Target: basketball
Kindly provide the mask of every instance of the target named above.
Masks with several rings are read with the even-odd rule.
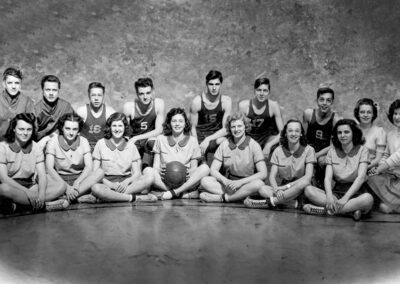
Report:
[[[173,189],[177,188],[183,184],[186,180],[187,169],[185,165],[177,161],[176,161],[171,162],[166,164],[164,179],[165,184],[169,187]]]

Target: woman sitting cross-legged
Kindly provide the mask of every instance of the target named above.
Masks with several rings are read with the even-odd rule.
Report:
[[[163,125],[163,135],[159,135],[156,140],[153,150],[155,154],[154,157],[153,167],[148,167],[143,170],[143,176],[152,176],[154,179],[152,185],[154,189],[163,191],[161,198],[163,200],[175,199],[180,197],[185,198],[198,198],[198,193],[197,188],[201,179],[209,174],[209,168],[206,164],[198,165],[198,162],[201,157],[201,153],[199,145],[196,138],[190,135],[191,125],[183,108],[172,108],[167,114],[166,119]],[[174,186],[166,182],[165,170],[168,163],[178,161],[186,167],[187,176],[186,180],[183,180],[183,184]]]
[[[102,179],[103,175],[101,171],[92,172],[93,165],[91,152],[88,140],[79,134],[83,126],[83,121],[81,117],[74,113],[66,113],[58,120],[58,128],[59,134],[53,136],[48,142],[46,146],[46,166],[48,173],[53,179],[62,182],[66,185],[66,189],[65,193],[66,197],[70,203],[75,201],[89,203],[96,203],[96,198],[90,194],[91,187]]]
[[[267,170],[261,146],[254,140],[245,134],[250,130],[250,120],[242,113],[235,113],[228,117],[226,125],[229,134],[228,139],[221,143],[216,152],[211,167],[211,176],[204,177],[201,181],[201,185],[206,192],[201,192],[200,197],[203,201],[210,202],[233,202],[242,200],[257,190],[264,185],[263,181],[267,176]],[[224,175],[220,173],[222,167]]]
[[[400,101],[398,98],[390,105],[388,117],[390,121],[396,128],[387,133],[387,145],[383,155],[383,158],[380,162],[378,167],[372,172],[369,178],[368,183],[379,199],[379,210],[384,213],[400,213]]]
[[[0,197],[1,201],[0,208],[0,212],[4,214],[10,214],[14,212],[17,204],[28,205],[33,211],[37,211],[46,209],[48,211],[65,209],[70,204],[65,200],[60,200],[52,201],[64,192],[66,187],[63,182],[58,182],[48,179],[45,169],[43,150],[32,140],[36,137],[35,120],[35,116],[30,113],[21,113],[16,115],[11,121],[4,137],[6,141],[0,142]]]
[[[104,138],[98,141],[93,151],[94,167],[94,171],[104,171],[103,183],[97,183],[92,188],[92,194],[100,199],[105,201],[124,202],[142,201],[143,202],[157,202],[157,197],[151,194],[137,195],[150,186],[153,180],[151,176],[142,176],[140,170],[140,155],[134,143],[128,142],[130,127],[127,119],[125,115],[121,113],[114,113],[107,119],[106,124]]]
[[[301,122],[296,119],[291,119],[286,124],[281,132],[280,145],[275,150],[272,155],[271,162],[272,166],[271,171],[269,176],[270,186],[266,185],[255,191],[264,199],[254,199],[250,197],[246,198],[244,203],[247,207],[260,208],[273,208],[277,205],[281,204],[288,205],[296,209],[298,203],[296,199],[302,194],[306,186],[310,186],[313,173],[313,168],[316,161],[314,147],[307,145],[305,132]],[[281,181],[278,186],[277,176]]]
[[[362,214],[368,213],[372,207],[373,203],[373,196],[367,192],[369,188],[366,183],[366,175],[369,161],[368,150],[363,144],[364,142],[362,133],[353,119],[340,119],[334,127],[332,141],[333,145],[327,153],[327,164],[324,181],[325,191],[321,189],[311,186],[306,187],[305,192],[306,197],[315,205],[309,204],[304,205],[303,210],[309,214],[319,214],[324,215],[328,213],[332,215],[341,214],[351,214],[356,221],[360,219]]]

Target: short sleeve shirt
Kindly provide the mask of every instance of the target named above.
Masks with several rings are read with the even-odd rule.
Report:
[[[215,153],[214,158],[222,163],[223,170],[225,175],[227,176],[231,175],[237,178],[242,178],[247,177],[253,175],[256,171],[256,164],[259,162],[265,162],[263,153],[260,145],[254,140],[248,136],[247,136],[243,142],[239,145],[236,145],[230,138],[222,142],[218,148]]]
[[[54,167],[57,172],[62,175],[75,175],[81,173],[85,166],[84,159],[84,155],[91,152],[88,140],[85,138],[78,135],[77,139],[69,146],[62,135],[54,135],[47,144],[46,149],[46,155],[53,155],[55,159]]]
[[[110,139],[103,138],[98,141],[94,149],[93,154],[93,159],[100,161],[101,168],[102,168],[107,176],[110,175],[127,176],[131,175],[132,163],[140,160],[140,156],[138,151],[134,143],[128,143],[125,139],[120,145],[116,146]]]
[[[369,156],[368,149],[362,145],[358,145],[351,150],[348,154],[344,153],[341,149],[338,149],[332,146],[329,150],[326,157],[327,164],[332,165],[333,171],[333,176],[334,180],[340,183],[346,183],[353,182],[357,178],[358,172],[358,168],[361,163],[369,163]]]
[[[0,143],[0,163],[6,165],[9,177],[13,179],[24,179],[33,178],[36,171],[36,165],[44,162],[44,156],[43,152],[38,145],[34,142],[25,148],[21,148],[16,142],[10,144],[4,141]]]
[[[180,142],[175,142],[172,136],[158,135],[155,144],[153,148],[153,152],[160,155],[161,166],[164,167],[168,162],[178,161],[185,165],[188,168],[190,168],[190,162],[193,160],[197,160],[201,158],[201,150],[196,138],[192,136],[185,136]]]
[[[288,150],[281,145],[273,152],[271,159],[271,164],[278,166],[278,176],[282,179],[290,181],[303,177],[305,173],[306,164],[311,163],[316,163],[315,151],[314,148],[308,145],[304,147],[305,146],[300,146],[293,154]]]

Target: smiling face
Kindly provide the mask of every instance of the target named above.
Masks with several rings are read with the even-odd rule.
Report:
[[[243,121],[244,120],[232,120],[230,123],[230,131],[233,138],[237,141],[241,139],[245,134],[245,125]]]
[[[51,103],[55,102],[58,99],[59,95],[59,86],[57,82],[48,82],[46,81],[43,86],[43,95],[46,100]]]
[[[398,108],[394,110],[393,115],[393,122],[394,126],[397,126],[395,127],[400,128],[400,108]]]
[[[14,130],[15,134],[15,140],[22,146],[24,145],[31,139],[33,131],[33,126],[23,120],[18,120],[16,126]]]
[[[113,138],[117,140],[122,138],[124,135],[125,130],[125,126],[122,120],[116,120],[118,121],[113,121],[111,124],[111,133]]]
[[[183,133],[185,126],[186,122],[184,116],[181,114],[177,114],[171,117],[171,128],[174,135],[178,135],[182,133]]]
[[[96,109],[101,107],[103,103],[104,99],[104,93],[102,88],[91,88],[89,94],[89,98],[91,106]]]
[[[302,135],[301,130],[301,124],[298,122],[291,122],[287,124],[286,135],[289,143],[294,144],[298,143]]]
[[[9,74],[3,82],[3,86],[8,94],[12,97],[17,96],[21,89],[21,79],[18,78],[10,75]]]
[[[346,125],[339,125],[337,129],[337,135],[339,142],[343,145],[341,146],[346,146],[352,143],[353,137],[353,133],[350,126],[345,124]]]
[[[269,95],[269,86],[266,84],[261,84],[260,86],[255,89],[254,90],[255,97],[256,97],[259,102],[263,102],[267,100]]]
[[[76,121],[72,121],[66,120],[63,127],[63,136],[66,141],[71,142],[75,141],[79,133],[79,123]]]
[[[319,109],[322,113],[329,113],[331,110],[333,102],[333,98],[331,93],[323,93],[325,94],[321,94],[317,100],[317,104]]]
[[[365,105],[361,105],[359,109],[359,113],[360,123],[367,124],[368,124],[372,123],[373,113],[373,109],[371,105],[369,105],[363,104]]]

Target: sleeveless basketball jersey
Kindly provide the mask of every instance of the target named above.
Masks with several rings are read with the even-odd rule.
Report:
[[[155,123],[157,115],[156,116],[155,105],[155,101],[153,100],[150,112],[146,115],[142,115],[137,103],[135,105],[135,115],[134,119],[131,119],[130,124],[133,131],[132,136],[134,136],[142,134],[151,131],[155,129]]]
[[[319,124],[316,119],[316,111],[314,108],[311,121],[309,124],[307,131],[307,136],[306,134],[308,144],[314,147],[315,151],[318,152],[323,149],[329,146],[330,144],[331,139],[333,130],[333,122],[335,114],[334,111],[331,117],[327,123],[323,125]]]
[[[207,109],[204,104],[203,98],[201,95],[201,109],[198,113],[198,123],[196,127],[197,136],[198,138],[198,142],[200,143],[207,137],[219,130],[223,127],[222,122],[225,111],[222,108],[221,97],[218,104],[214,109]]]
[[[94,117],[91,111],[89,104],[86,105],[87,115],[81,133],[82,136],[86,138],[89,142],[92,152],[98,140],[104,138],[104,129],[106,125],[106,105],[104,105],[101,115],[97,118]]]
[[[278,128],[276,124],[275,118],[270,115],[269,110],[269,100],[266,101],[266,106],[264,111],[260,114],[255,114],[253,106],[253,105],[250,99],[249,105],[249,109],[247,117],[250,118],[252,127],[250,133],[249,131],[249,136],[256,140],[263,148],[269,137],[279,134]]]

